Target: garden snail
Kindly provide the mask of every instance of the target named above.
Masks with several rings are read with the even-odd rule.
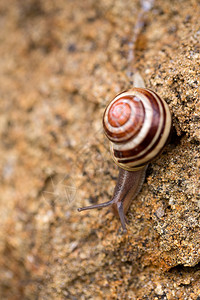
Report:
[[[105,110],[103,118],[103,125],[105,133],[111,144],[111,151],[114,162],[119,166],[119,175],[112,199],[107,202],[77,209],[80,211],[111,206],[115,215],[119,216],[123,230],[126,231],[126,220],[125,215],[129,207],[132,200],[136,197],[140,190],[144,181],[147,167],[149,162],[153,160],[162,150],[168,141],[172,124],[172,118],[167,103],[159,97],[156,93],[149,89],[144,87],[143,80],[133,86],[140,86],[131,89],[116,96],[110,103]]]

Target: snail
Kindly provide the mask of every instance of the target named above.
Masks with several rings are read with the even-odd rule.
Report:
[[[144,182],[146,171],[149,162],[159,155],[168,141],[170,135],[172,124],[171,114],[168,106],[166,102],[160,98],[158,94],[150,89],[144,87],[143,79],[137,74],[134,84],[134,88],[121,93],[114,98],[106,108],[103,117],[103,126],[106,136],[110,141],[112,158],[119,168],[119,174],[112,199],[107,202],[77,209],[80,211],[111,206],[115,215],[120,218],[123,231],[126,232],[126,219],[125,215],[132,201],[138,194]]]

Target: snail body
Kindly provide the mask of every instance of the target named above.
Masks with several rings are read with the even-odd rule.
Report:
[[[143,184],[148,163],[161,153],[169,138],[171,128],[172,120],[169,108],[166,102],[159,97],[158,94],[149,89],[142,87],[135,87],[127,91],[123,92],[116,96],[110,103],[105,110],[103,118],[103,126],[106,136],[110,141],[112,158],[119,168],[119,174],[116,186],[111,200],[107,202],[77,209],[78,211],[111,206],[115,215],[117,215],[120,219],[123,231],[126,231],[126,220],[125,215],[132,201],[138,194]]]

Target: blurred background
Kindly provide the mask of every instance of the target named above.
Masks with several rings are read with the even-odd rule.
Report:
[[[84,0],[56,0],[9,0],[0,2],[0,174],[0,296],[1,300],[37,299],[200,299],[199,282],[200,278],[199,179],[199,152],[200,132],[199,128],[200,24],[200,2],[196,0],[162,1]],[[111,160],[108,143],[102,132],[102,114],[107,103],[118,93],[131,87],[131,80],[127,77],[129,49],[130,43],[134,39],[134,65],[141,73],[147,86],[160,94],[169,105],[173,116],[173,136],[162,156],[150,164],[144,186],[132,205],[127,216],[129,223],[128,235],[121,235],[119,222],[107,209],[78,213],[77,208],[86,205],[108,201],[112,195],[117,175],[117,168]],[[140,34],[134,36],[140,14],[142,14]]]

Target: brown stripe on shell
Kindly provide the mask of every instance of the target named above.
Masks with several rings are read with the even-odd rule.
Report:
[[[158,98],[159,98],[163,111],[163,122],[160,134],[157,139],[148,151],[143,154],[144,155],[139,156],[136,158],[124,160],[123,161],[119,159],[118,162],[121,163],[127,164],[132,162],[137,161],[143,158],[149,154],[150,152],[154,152],[152,150],[157,146],[160,141],[160,137],[162,136],[165,126],[166,122],[166,111],[163,103],[160,97],[154,92],[152,93],[155,93]],[[163,152],[162,151],[168,140],[167,138],[166,141],[160,150],[157,152],[155,154],[151,159],[151,160],[161,152]]]
[[[158,121],[160,117],[160,110],[156,100],[154,96],[147,91],[144,90],[143,93],[150,100],[152,107],[153,112],[153,116],[150,130],[144,138],[143,140],[136,148],[128,150],[115,150],[114,148],[114,155],[118,160],[120,163],[124,163],[128,162],[128,158],[127,160],[120,160],[120,158],[126,158],[131,157],[137,155],[147,147],[151,142],[156,134]],[[133,157],[131,161],[134,161]],[[135,159],[138,160],[138,157]]]
[[[107,118],[108,124],[112,127],[117,127],[117,128],[122,126],[128,122],[130,118],[131,114],[131,107],[129,102],[128,104],[125,98],[122,98],[112,102],[114,103],[112,103],[110,106],[108,111]]]
[[[103,126],[106,134],[109,140],[115,143],[123,143],[128,141],[134,137],[140,130],[144,121],[145,115],[145,111],[144,106],[141,100],[140,99],[136,101],[135,102],[135,98],[139,98],[135,96],[126,96],[118,99],[116,101],[130,100],[134,104],[136,112],[134,115],[133,122],[125,131],[120,131],[120,127],[118,127],[119,131],[117,133],[115,132],[111,132],[107,127],[105,121],[105,116],[106,110],[105,110],[103,118]]]

